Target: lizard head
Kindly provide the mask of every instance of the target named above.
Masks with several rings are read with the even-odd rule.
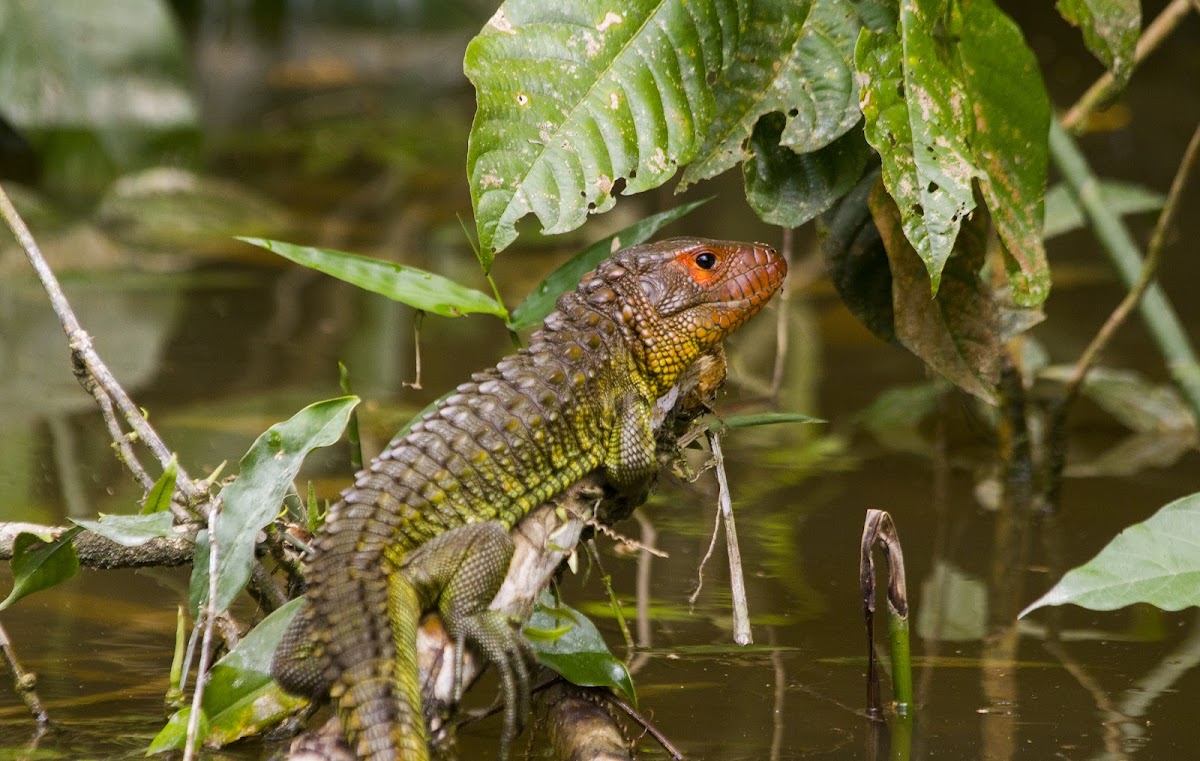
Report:
[[[677,238],[622,250],[598,267],[591,279],[585,278],[580,288],[586,298],[601,296],[623,329],[635,355],[661,392],[671,387],[681,373],[762,309],[782,284],[787,268],[784,258],[768,245],[696,238]]]

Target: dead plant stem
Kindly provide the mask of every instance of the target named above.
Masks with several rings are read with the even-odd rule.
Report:
[[[24,670],[17,658],[5,628],[0,623],[0,652],[13,675],[14,687],[26,705],[39,726],[45,726],[50,722],[49,717],[36,691],[36,676],[32,673]]]

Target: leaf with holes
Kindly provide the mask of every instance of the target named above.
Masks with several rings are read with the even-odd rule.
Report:
[[[749,157],[748,142],[761,116],[777,112],[784,121],[778,143],[801,155],[824,147],[851,128],[860,118],[857,88],[854,81],[854,47],[861,27],[858,15],[848,0],[759,0],[753,1],[737,53],[726,73],[715,85],[717,115],[694,162],[686,168],[678,189],[718,174]]]
[[[516,239],[515,222],[533,212],[549,234],[578,228],[591,212],[600,213],[614,206],[616,192],[631,194],[657,187],[693,158],[717,110],[710,82],[721,77],[734,54],[747,0],[692,2],[685,0],[507,0],[468,46],[463,67],[477,91],[478,106],[468,145],[468,174],[485,269],[490,267],[493,255]]]
[[[935,298],[929,298],[929,277],[912,247],[903,235],[899,212],[891,199],[878,184],[870,195],[871,212],[885,244],[893,280],[893,305],[897,340],[931,367],[964,390],[990,403],[996,403],[995,387],[999,374],[999,318],[996,306],[978,274],[984,260],[988,225],[987,214],[982,210],[976,211],[964,227],[957,245],[944,270],[944,286]]]
[[[1134,66],[1134,53],[1141,26],[1141,12],[1139,0],[1058,0],[1056,7],[1063,18],[1081,29],[1086,46],[1112,73],[1118,84],[1123,85],[1128,81]]]
[[[860,102],[866,121],[865,135],[883,159],[883,182],[899,208],[904,232],[928,270],[932,293],[936,295],[944,266],[949,258],[963,218],[975,207],[972,180],[981,175],[968,141],[970,102],[947,48],[954,44],[934,28],[934,20],[940,17],[937,0],[901,0],[898,28],[893,32],[862,32],[856,50],[856,63],[861,89]]]
[[[972,150],[981,173],[979,187],[1003,246],[1013,299],[1019,306],[1035,306],[1044,302],[1050,291],[1050,273],[1042,236],[1043,205],[1048,165],[1048,138],[1051,108],[1036,60],[1016,24],[989,0],[976,0],[963,4],[961,41],[954,46],[973,109]]]
[[[782,115],[775,113],[763,117],[755,129],[751,140],[752,158],[743,164],[745,190],[748,202],[763,222],[784,227],[799,227],[828,209],[855,186],[868,162],[870,150],[860,129],[853,129],[825,147],[809,153],[800,154],[781,144]]]
[[[989,0],[960,4],[937,0],[901,0],[898,28],[893,32],[863,32],[856,51],[867,137],[883,158],[883,181],[900,208],[905,234],[926,265],[934,295],[963,219],[976,206],[972,182],[976,180],[1003,244],[1013,299],[1020,306],[1036,306],[1046,299],[1051,283],[1040,232],[1048,155],[1049,103],[1035,60],[1016,25]]]

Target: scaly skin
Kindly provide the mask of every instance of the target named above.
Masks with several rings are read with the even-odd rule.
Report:
[[[622,250],[584,278],[576,291],[563,295],[527,348],[476,375],[361,472],[329,514],[307,571],[309,604],[285,636],[271,668],[276,679],[292,693],[332,698],[351,746],[363,760],[425,761],[429,755],[415,652],[416,628],[424,611],[438,610],[452,639],[480,650],[498,668],[506,701],[503,754],[527,709],[526,643],[503,615],[487,608],[507,572],[513,549],[509,531],[527,513],[597,468],[616,489],[633,492],[644,486],[655,469],[655,442],[650,422],[653,405],[689,366],[758,312],[780,286],[787,269],[781,256],[765,245],[682,238]]]

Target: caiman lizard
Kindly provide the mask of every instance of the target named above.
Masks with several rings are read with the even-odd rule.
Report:
[[[528,704],[527,645],[506,615],[488,608],[506,574],[514,548],[509,532],[524,515],[596,469],[617,492],[642,489],[657,467],[651,417],[656,400],[669,391],[683,372],[759,311],[782,284],[786,261],[767,245],[679,237],[620,251],[583,278],[577,289],[562,296],[526,348],[473,376],[370,464],[330,510],[307,567],[307,604],[282,640],[271,669],[275,678],[289,692],[332,700],[351,748],[363,760],[423,761],[429,757],[415,649],[416,632],[423,613],[437,610],[455,643],[471,645],[497,667],[506,704],[502,754],[515,736]]]

